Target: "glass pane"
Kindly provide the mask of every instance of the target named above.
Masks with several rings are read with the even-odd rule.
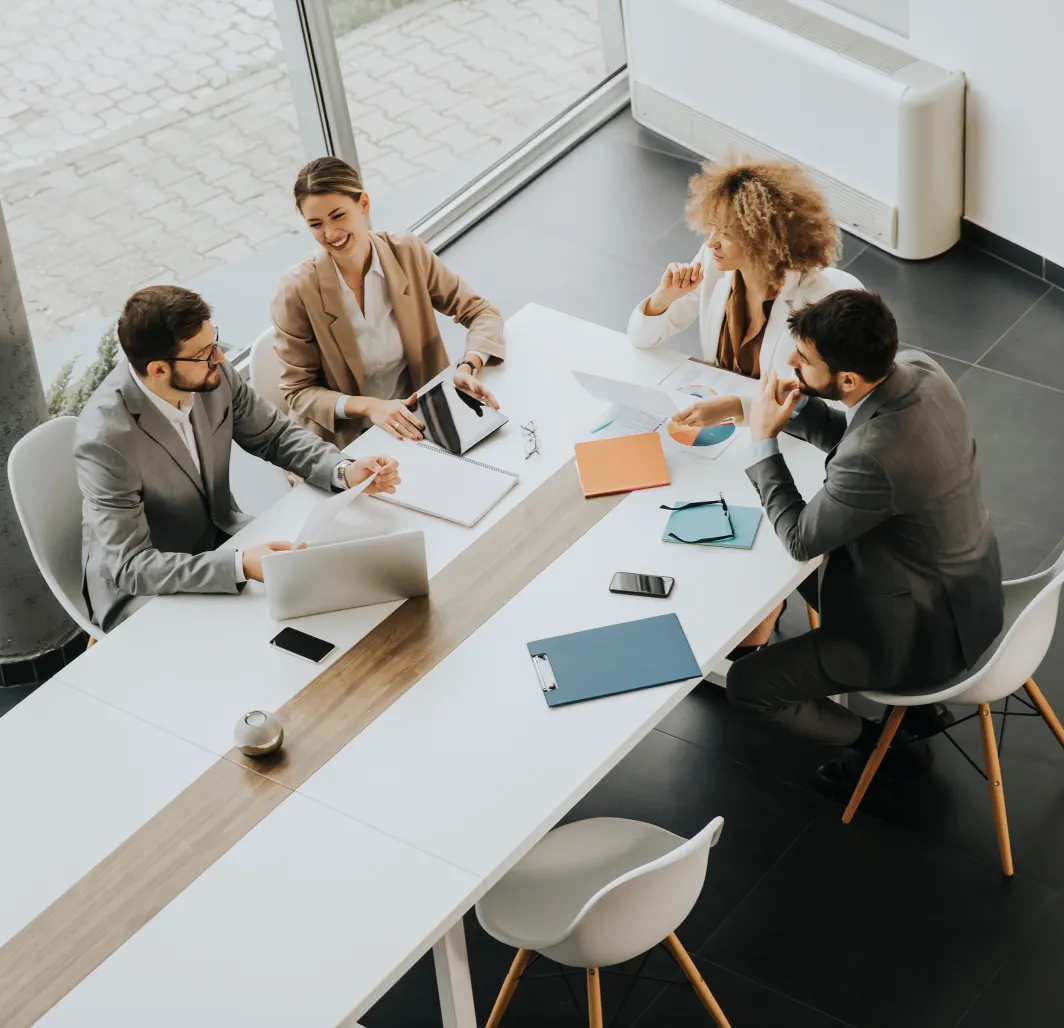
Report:
[[[330,0],[330,10],[364,181],[376,204],[375,223],[393,229],[411,224],[603,80],[607,72],[599,10],[620,7],[604,0],[416,0]]]
[[[0,5],[0,194],[46,389],[65,359],[92,354],[131,291],[151,282],[177,283],[199,290],[214,306],[223,342],[243,348],[267,323],[268,301],[280,271],[303,253],[305,234],[291,202],[292,180],[304,159],[272,0],[136,0],[55,0],[5,0]],[[284,250],[287,240],[301,248],[263,262],[263,251]],[[258,261],[257,275],[247,266]]]

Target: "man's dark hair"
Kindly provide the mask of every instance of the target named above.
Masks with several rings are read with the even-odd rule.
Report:
[[[129,363],[139,375],[146,375],[149,362],[175,357],[182,343],[196,335],[212,314],[211,308],[199,294],[178,286],[154,285],[139,290],[127,300],[117,324],[118,339]]]
[[[879,294],[853,289],[834,292],[816,302],[808,304],[790,314],[788,322],[793,336],[799,340],[813,344],[833,375],[845,371],[856,373],[869,381],[880,381],[892,370],[899,343],[898,330],[895,318]]]

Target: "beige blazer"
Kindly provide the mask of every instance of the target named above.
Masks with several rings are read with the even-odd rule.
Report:
[[[358,437],[370,424],[367,418],[335,419],[335,407],[339,396],[363,394],[364,368],[354,329],[344,310],[340,285],[331,256],[323,249],[317,255],[285,273],[280,282],[270,309],[276,334],[275,349],[282,366],[280,386],[288,404],[290,418],[342,448]],[[475,293],[416,236],[409,234],[372,233],[406,356],[412,387],[417,390],[449,364],[433,311],[439,311],[468,329],[467,346],[501,362],[505,356],[502,317],[497,309]]]

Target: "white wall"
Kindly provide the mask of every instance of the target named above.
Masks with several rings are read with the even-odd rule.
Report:
[[[965,71],[968,81],[967,109],[966,218],[1064,266],[1064,4],[1059,0],[910,0],[910,50],[934,62]]]
[[[1064,0],[907,0],[908,39],[871,24],[886,2],[906,3],[902,0],[875,0],[865,11],[868,21],[845,12],[861,11],[864,0],[846,0],[844,12],[830,0],[791,0],[942,66],[962,70],[967,76],[966,183],[965,217],[976,223],[1064,266]]]

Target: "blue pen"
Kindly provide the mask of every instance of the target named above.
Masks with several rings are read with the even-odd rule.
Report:
[[[607,428],[612,424],[615,419],[611,419],[605,423],[590,431],[592,435]]]

